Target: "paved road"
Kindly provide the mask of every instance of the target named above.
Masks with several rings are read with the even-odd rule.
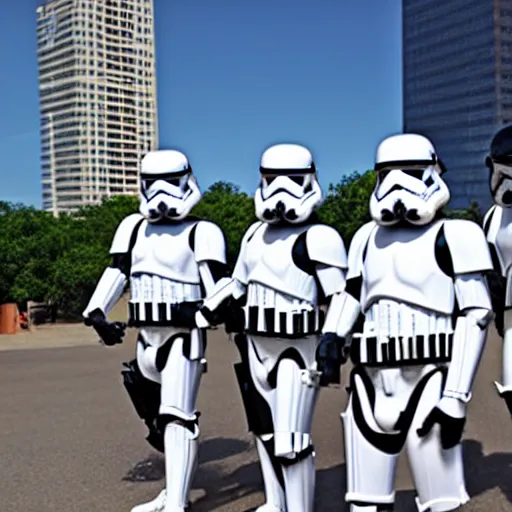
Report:
[[[135,414],[122,386],[119,371],[121,362],[132,356],[134,339],[127,340],[126,346],[109,349],[96,345],[84,328],[57,327],[39,330],[29,338],[0,337],[0,458],[0,512],[128,512],[132,506],[155,496],[163,486],[163,462],[144,441],[145,430]],[[214,331],[208,343],[209,373],[204,377],[199,404],[202,414],[201,463],[193,489],[194,512],[218,511],[244,512],[262,502],[260,475],[250,437],[246,432],[245,421],[231,365],[237,358],[234,348],[220,331]],[[463,512],[484,510],[490,512],[512,511],[512,425],[503,405],[494,392],[492,381],[499,376],[500,342],[493,335],[488,343],[488,348],[479,374],[467,428],[465,445],[468,487],[473,499]],[[342,503],[344,481],[342,439],[339,412],[345,405],[346,394],[343,390],[329,389],[321,394],[313,432],[318,456],[317,510],[323,512],[346,510]],[[397,476],[399,492],[397,511],[414,511],[413,496],[406,462],[402,459]],[[73,347],[31,349],[41,337],[41,347],[57,345],[74,336]],[[8,350],[17,344],[20,339],[25,350]]]

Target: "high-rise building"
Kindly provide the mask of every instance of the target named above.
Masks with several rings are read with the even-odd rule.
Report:
[[[488,171],[484,162],[493,133],[499,126],[512,120],[512,0],[403,0],[403,93],[404,131],[422,133],[432,140],[448,169],[445,179],[450,187],[452,197],[451,206],[457,208],[465,207],[476,200],[484,210],[491,202],[488,184]]]
[[[37,8],[37,30],[41,132],[41,154],[43,197],[43,209],[55,213],[74,211],[82,206],[100,202],[103,197],[122,194],[136,194],[138,190],[138,163],[145,152],[156,148],[158,138],[156,94],[153,0],[49,0]]]

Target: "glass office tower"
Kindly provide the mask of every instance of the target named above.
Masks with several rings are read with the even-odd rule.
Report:
[[[472,201],[477,201],[482,209],[486,209],[491,202],[488,184],[488,171],[484,164],[490,140],[495,130],[502,124],[512,121],[512,0],[403,0],[403,89],[404,131],[422,133],[432,140],[448,169],[445,179],[451,190],[452,200],[450,206],[457,208],[467,207]]]

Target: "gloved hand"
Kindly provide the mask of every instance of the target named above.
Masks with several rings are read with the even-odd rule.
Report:
[[[512,417],[512,390],[508,385],[507,387],[503,386],[497,382],[495,382],[495,385],[497,389],[499,396],[504,400],[507,407]]]
[[[243,333],[245,329],[245,315],[244,311],[239,302],[234,299],[230,299],[227,308],[227,312],[225,320],[225,327],[226,333]]]
[[[348,348],[345,343],[344,339],[339,337],[333,333],[325,333],[321,338],[318,346],[316,352],[317,371],[321,372],[320,378],[319,382],[320,386],[327,386],[332,383],[340,383],[341,373],[340,368],[347,360],[348,352]]]
[[[218,325],[224,322],[226,333],[239,333],[244,331],[244,314],[243,310],[234,299],[230,298],[224,302],[213,312],[204,306],[199,309],[195,316],[195,321],[198,328],[205,328]]]
[[[439,424],[440,428],[441,445],[443,449],[447,450],[454,447],[461,442],[462,437],[466,420],[466,405],[462,402],[455,398],[447,397],[443,397],[427,416],[422,425],[417,431],[418,437],[425,437],[431,430],[435,424]]]
[[[96,309],[89,314],[88,318],[84,318],[85,325],[92,326],[99,336],[102,343],[107,346],[111,346],[122,343],[126,327],[126,323],[118,322],[109,322],[106,318],[105,314],[100,309]]]
[[[502,394],[502,398],[503,398],[510,413],[512,416],[512,391],[507,391]]]

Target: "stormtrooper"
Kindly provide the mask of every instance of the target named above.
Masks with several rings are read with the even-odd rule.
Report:
[[[125,386],[137,412],[149,428],[148,443],[165,454],[166,487],[154,501],[134,507],[131,512],[181,512],[187,510],[189,491],[197,463],[199,427],[196,400],[201,377],[206,369],[205,351],[207,334],[195,324],[195,315],[206,293],[211,293],[216,282],[227,274],[225,240],[221,229],[215,224],[189,216],[190,211],[202,197],[188,160],[183,153],[173,150],[150,151],[142,160],[140,177],[141,185],[140,212],[126,217],[118,227],[111,246],[112,264],[103,273],[83,315],[86,323],[94,328],[105,345],[111,346],[122,342],[126,325],[106,320],[109,312],[122,295],[129,280],[130,293],[128,326],[139,329],[135,360],[125,364],[123,374]]]
[[[483,224],[494,265],[495,273],[491,282],[491,288],[494,300],[494,310],[496,314],[496,326],[499,333],[504,339],[503,354],[503,383],[495,383],[500,396],[504,399],[512,416],[512,230],[512,125],[510,124],[499,129],[494,136],[490,145],[490,153],[486,159],[486,163],[490,170],[490,190],[495,204],[489,210],[485,215]]]
[[[231,313],[225,323],[227,332],[236,332],[235,341],[240,351],[241,360],[235,367],[250,431],[254,434],[261,467],[267,503],[258,508],[257,512],[312,512],[314,505],[315,475],[314,452],[311,436],[312,417],[322,376],[316,371],[316,353],[327,350],[333,333],[329,326],[335,324],[341,311],[340,299],[345,289],[346,252],[343,241],[337,231],[319,222],[314,210],[323,200],[312,155],[305,147],[293,144],[278,144],[267,149],[262,155],[260,165],[260,185],[255,194],[255,210],[258,220],[245,233],[232,277],[220,281],[197,314],[197,324],[204,327],[218,323],[224,318],[219,312],[223,308]],[[341,350],[336,356],[339,371],[343,355]]]
[[[370,200],[371,221],[357,230],[349,249],[345,305],[339,319],[337,334],[340,339],[350,338],[350,354],[354,367],[351,373],[347,408],[341,415],[344,430],[347,471],[347,501],[352,512],[373,512],[393,510],[395,468],[400,453],[405,446],[417,493],[416,506],[420,512],[442,512],[456,509],[469,500],[464,481],[461,439],[473,382],[493,315],[486,276],[492,265],[484,233],[477,224],[466,220],[450,220],[443,217],[440,209],[449,202],[449,191],[441,176],[445,170],[431,142],[423,136],[415,134],[399,134],[383,140],[377,148],[375,168],[377,182]],[[327,358],[319,366],[319,370],[336,365]],[[355,314],[360,307],[360,318]]]

